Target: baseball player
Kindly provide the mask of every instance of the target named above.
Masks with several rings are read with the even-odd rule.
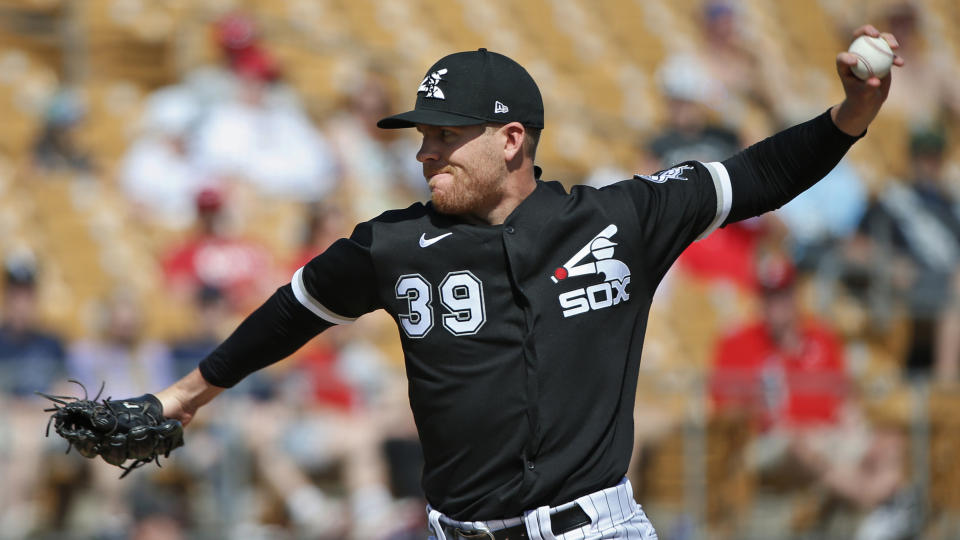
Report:
[[[657,538],[625,477],[633,442],[632,412],[645,329],[653,291],[684,247],[721,226],[777,208],[822,178],[864,133],[886,97],[891,77],[861,81],[850,74],[855,58],[842,52],[835,61],[846,99],[818,117],[777,134],[719,163],[688,162],[598,189],[577,186],[568,193],[560,183],[541,181],[533,159],[545,117],[539,88],[524,68],[505,56],[482,49],[448,55],[430,68],[418,88],[415,109],[378,121],[380,128],[415,128],[423,137],[417,156],[432,193],[431,202],[385,213],[364,223],[301,268],[190,374],[157,394],[166,416],[188,423],[198,408],[254,371],[285,358],[325,328],[348,323],[372,310],[385,309],[397,322],[404,351],[410,399],[425,457],[422,484],[427,498],[430,530],[436,540],[493,539]],[[881,35],[873,26],[863,26],[855,34]],[[896,48],[894,36],[882,34]]]

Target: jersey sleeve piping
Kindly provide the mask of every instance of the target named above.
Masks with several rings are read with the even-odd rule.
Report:
[[[717,201],[716,216],[707,228],[696,240],[700,240],[707,237],[723,223],[727,218],[730,212],[732,205],[732,188],[728,171],[722,163],[718,162],[702,163],[709,172],[713,181],[717,196]]]
[[[295,297],[303,306],[322,319],[334,325],[353,323],[357,318],[346,317],[335,313],[327,308],[309,293],[304,284],[302,275],[303,269],[302,267],[295,272],[291,282],[292,289]]]

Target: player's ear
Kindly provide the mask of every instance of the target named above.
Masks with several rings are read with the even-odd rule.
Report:
[[[518,122],[512,122],[501,126],[500,131],[504,138],[504,146],[505,160],[510,163],[516,159],[522,159],[523,155],[523,146],[525,134],[525,127]]]

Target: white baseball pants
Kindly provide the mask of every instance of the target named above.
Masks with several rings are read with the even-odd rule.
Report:
[[[431,535],[428,540],[458,540],[446,536],[439,524],[443,523],[467,530],[485,530],[494,531],[524,523],[530,540],[657,540],[657,533],[640,505],[635,502],[631,483],[625,477],[618,485],[583,496],[571,502],[555,507],[544,506],[525,512],[523,516],[504,520],[476,521],[455,521],[428,506],[427,510]],[[591,523],[557,536],[552,533],[550,514],[567,509],[576,504],[580,506],[591,519]]]

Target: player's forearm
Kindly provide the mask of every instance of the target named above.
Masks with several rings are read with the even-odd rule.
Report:
[[[732,204],[727,223],[743,220],[778,208],[812,186],[834,168],[847,151],[858,138],[843,131],[833,120],[833,113],[828,111],[815,118],[780,132],[727,159],[723,163],[729,173],[732,189]]]
[[[313,314],[297,301],[290,286],[286,285],[277,290],[266,302],[243,321],[238,328],[199,365],[199,372],[206,381],[216,386],[226,388],[231,387],[251,373],[285,358],[297,350],[313,337],[331,325]]]

